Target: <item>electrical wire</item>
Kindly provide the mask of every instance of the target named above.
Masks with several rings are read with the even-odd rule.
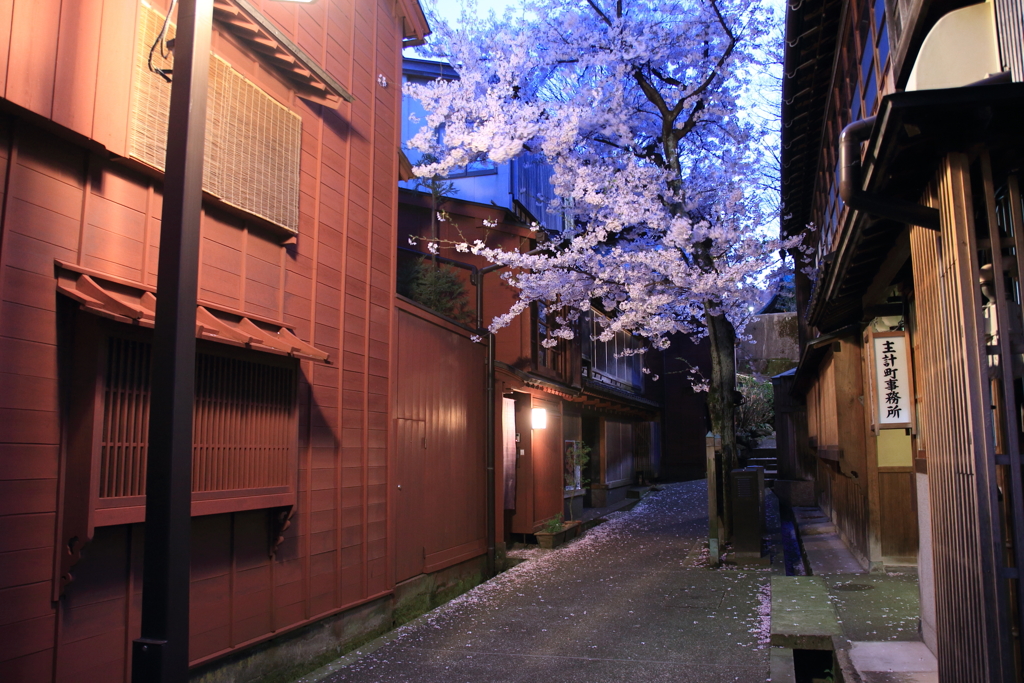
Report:
[[[172,79],[170,75],[173,71],[172,69],[162,69],[158,68],[153,65],[153,55],[159,45],[161,57],[166,60],[171,57],[171,51],[167,46],[165,39],[167,31],[177,0],[172,0],[164,20],[162,27],[149,51],[148,62],[148,67],[150,71],[157,74],[163,78],[166,82],[170,83]]]

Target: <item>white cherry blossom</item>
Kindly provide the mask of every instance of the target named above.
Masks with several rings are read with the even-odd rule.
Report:
[[[572,337],[581,313],[597,304],[609,318],[602,340],[622,330],[647,338],[653,348],[665,349],[673,332],[712,337],[713,377],[695,379],[696,386],[709,388],[712,419],[726,444],[726,464],[732,456],[733,347],[779,260],[779,252],[798,249],[800,238],[781,240],[770,235],[777,198],[764,198],[768,166],[763,141],[771,132],[763,119],[745,112],[740,103],[776,51],[769,42],[780,37],[777,19],[756,0],[525,0],[517,8],[481,21],[473,11],[459,27],[434,19],[433,52],[454,66],[460,79],[405,86],[426,110],[425,126],[408,143],[432,161],[414,169],[419,176],[445,175],[474,161],[501,163],[525,152],[541,155],[553,170],[554,211],[565,213],[564,227],[536,226],[540,250],[529,253],[487,247],[482,241],[457,246],[506,267],[503,278],[520,291],[517,303],[490,323],[491,333],[507,325],[536,300],[557,314],[549,343]]]

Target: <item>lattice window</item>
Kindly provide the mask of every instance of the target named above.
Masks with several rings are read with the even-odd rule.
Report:
[[[104,390],[103,423],[101,436],[99,498],[112,498],[145,495],[146,450],[148,442],[150,345],[143,342],[115,338],[110,340]]]
[[[295,398],[295,367],[263,364],[224,356],[199,353],[196,364],[196,395],[193,419],[193,456],[192,491],[202,493],[289,487],[294,476],[291,468],[295,436],[293,413]],[[101,499],[144,495],[149,416],[150,346],[147,342],[112,337],[108,345],[101,438],[99,495]]]
[[[298,229],[299,165],[301,153],[301,119],[216,55],[211,55],[206,140],[204,155],[203,190],[227,204],[294,232]],[[159,170],[164,169],[171,85],[148,67],[150,49],[163,24],[164,17],[144,2],[141,8],[137,37],[130,126],[129,156]],[[154,67],[171,70],[174,61],[162,59],[158,50],[153,53]],[[168,39],[174,36],[173,24],[168,30]]]
[[[293,474],[290,469],[295,438],[295,426],[292,420],[295,398],[295,368],[259,364],[232,358],[200,354],[197,359],[195,412],[193,434],[193,492],[264,488],[290,485]]]
[[[606,461],[606,484],[620,484],[630,482],[634,479],[633,440],[633,423],[606,420],[604,433]]]
[[[591,318],[591,327],[590,332],[594,339],[592,375],[593,379],[627,390],[639,390],[643,388],[642,355],[637,352],[644,346],[640,340],[627,332],[616,332],[612,338],[606,341],[598,339],[609,319],[595,311]]]
[[[61,554],[59,580],[53,585],[56,597],[69,580],[81,547],[93,537],[96,527],[144,522],[150,402],[151,335],[147,330],[130,328],[79,310],[75,323],[70,393],[72,405],[67,417],[66,464],[61,512],[61,545],[69,551]],[[193,425],[192,490],[191,513],[196,516],[255,510],[277,510],[277,524],[287,523],[287,511],[297,503],[298,461],[297,359],[289,357],[228,347],[222,344],[200,341],[197,355]],[[272,531],[270,541],[280,537]]]

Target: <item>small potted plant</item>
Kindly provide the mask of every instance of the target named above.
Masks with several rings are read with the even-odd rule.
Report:
[[[578,521],[573,520],[575,504],[575,500],[583,496],[585,487],[589,484],[589,479],[583,476],[590,459],[591,447],[587,446],[582,440],[567,440],[565,444],[564,471],[564,478],[565,496],[568,500],[567,515],[569,524],[579,525]],[[575,529],[568,538],[572,538],[579,534],[580,529]]]
[[[565,539],[565,526],[563,523],[562,513],[558,514],[546,521],[544,525],[540,531],[535,532],[535,536],[541,548],[550,549],[558,547]]]

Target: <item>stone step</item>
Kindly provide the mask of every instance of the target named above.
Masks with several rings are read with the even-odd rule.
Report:
[[[896,642],[852,642],[849,652],[850,663],[862,681],[868,682],[897,680],[903,683],[938,683],[938,664],[935,657],[923,642],[915,641],[898,641]]]

